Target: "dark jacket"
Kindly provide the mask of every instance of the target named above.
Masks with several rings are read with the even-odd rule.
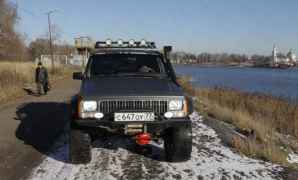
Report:
[[[40,67],[36,68],[35,79],[36,82],[39,83],[47,83],[48,81],[48,73],[46,68],[44,67],[38,68]]]

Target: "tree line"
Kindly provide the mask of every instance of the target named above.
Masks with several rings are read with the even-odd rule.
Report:
[[[250,63],[256,65],[260,65],[264,64],[265,65],[270,63],[271,58],[270,56],[258,55],[254,55],[250,56],[243,54],[238,54],[218,53],[209,53],[205,52],[197,54],[192,53],[180,52],[173,52],[171,56],[173,63],[184,64],[233,64]]]

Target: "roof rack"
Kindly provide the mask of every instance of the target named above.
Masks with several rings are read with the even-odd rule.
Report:
[[[122,41],[121,39],[117,41],[113,41],[110,39],[109,39],[105,41],[97,41],[95,44],[95,49],[106,48],[142,48],[155,49],[156,47],[155,42],[151,42],[143,40],[139,41],[135,41],[132,39],[128,41]]]

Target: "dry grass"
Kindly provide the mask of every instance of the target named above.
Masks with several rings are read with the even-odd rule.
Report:
[[[224,89],[217,88],[213,89],[199,89],[196,91],[196,95],[204,99],[206,103],[210,108],[216,108],[219,112],[210,111],[210,113],[214,112],[215,116],[220,116],[221,111],[229,111],[228,113],[224,113],[225,115],[224,121],[229,121],[236,124],[240,128],[245,129],[245,128],[249,129],[254,130],[258,137],[265,139],[268,134],[275,132],[292,135],[298,139],[298,105],[294,103],[290,103],[285,100],[266,95],[258,94],[254,94],[239,92],[235,90],[230,90]]]
[[[33,84],[34,82],[34,78],[36,65],[34,63],[28,62],[1,62],[0,65],[0,102],[20,96],[24,94],[23,88],[25,84]],[[51,81],[52,80],[53,80],[64,75],[67,70],[61,66],[57,66],[54,72],[50,74]]]
[[[239,150],[243,153],[251,156],[269,160],[275,162],[285,165],[289,165],[286,159],[289,151],[293,150],[298,152],[298,149],[293,149],[294,145],[293,146],[285,140],[280,138],[280,134],[291,137],[296,141],[298,140],[298,104],[289,102],[281,98],[278,98],[267,95],[240,92],[235,90],[218,88],[206,89],[202,88],[194,89],[189,82],[189,78],[182,78],[179,81],[186,91],[197,97],[200,100],[198,105],[200,109],[198,110],[208,115],[220,120],[233,124],[248,137],[246,141],[235,137],[233,144]]]

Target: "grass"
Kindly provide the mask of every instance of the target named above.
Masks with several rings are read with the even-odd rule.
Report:
[[[180,83],[185,90],[199,100],[196,106],[198,110],[206,115],[211,116],[215,118],[232,124],[237,127],[238,130],[247,136],[246,140],[235,137],[233,143],[234,147],[244,154],[254,157],[272,161],[287,166],[294,166],[287,162],[287,157],[289,152],[294,151],[298,152],[298,148],[296,143],[298,139],[298,104],[293,102],[291,103],[283,99],[264,94],[249,93],[241,92],[232,89],[216,88],[200,88],[194,89],[189,81],[189,78],[184,77],[179,80]]]
[[[30,62],[0,62],[0,102],[3,102],[10,99],[20,96],[24,95],[25,92],[23,90],[24,85],[29,84],[33,85],[34,83],[35,70],[36,66],[34,63]],[[56,70],[52,72],[48,72],[50,73],[50,81],[63,77],[65,74],[69,74],[69,70],[68,69],[63,67],[64,66],[56,66]]]

